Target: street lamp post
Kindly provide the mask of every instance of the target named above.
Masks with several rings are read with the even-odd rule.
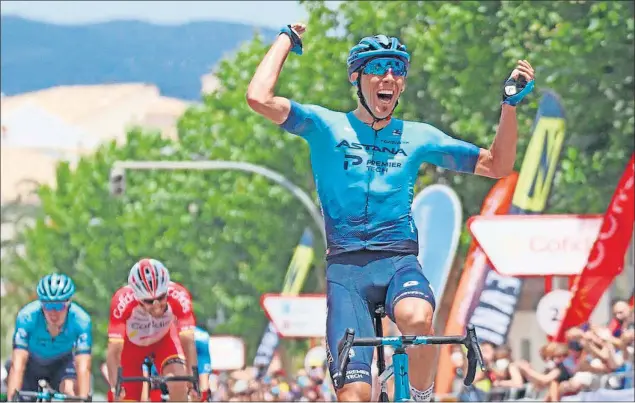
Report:
[[[111,192],[115,194],[122,194],[125,189],[125,170],[129,169],[134,170],[197,170],[201,171],[220,170],[234,170],[253,173],[264,176],[285,188],[293,194],[304,206],[308,211],[319,230],[326,246],[326,236],[323,218],[319,210],[309,195],[281,174],[262,166],[245,162],[223,161],[216,161],[114,161],[110,177]]]

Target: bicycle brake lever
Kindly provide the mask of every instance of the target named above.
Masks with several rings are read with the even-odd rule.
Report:
[[[354,338],[355,331],[351,328],[347,328],[343,337],[338,344],[338,370],[333,377],[333,385],[336,390],[341,388],[344,384],[346,377],[346,372],[347,366],[350,360],[349,354],[351,349]]]
[[[199,375],[197,366],[192,366],[192,380],[193,378],[192,386],[193,390],[198,394],[200,394]]]
[[[474,326],[470,323],[467,328],[468,330],[468,335],[470,339],[470,343],[473,347],[474,353],[476,354],[476,358],[480,368],[483,371],[485,371],[485,367],[483,359],[482,354]]]
[[[469,386],[473,383],[475,376],[477,363],[483,372],[485,370],[479,345],[474,326],[470,324],[467,327],[467,332],[464,343],[468,350],[467,358],[468,362],[468,367],[463,383],[465,386]]]
[[[115,389],[115,394],[114,399],[118,399],[120,394],[121,394],[122,384],[121,379],[123,375],[123,370],[121,366],[120,365],[117,369],[117,377]]]

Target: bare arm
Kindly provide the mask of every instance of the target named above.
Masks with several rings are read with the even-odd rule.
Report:
[[[194,334],[193,330],[187,330],[180,332],[179,336],[186,358],[187,370],[188,374],[192,374],[192,367],[197,367],[198,364],[196,348]]]
[[[495,178],[505,177],[512,173],[515,161],[518,135],[518,129],[516,113],[516,107],[503,103],[497,132],[493,142],[488,150],[482,149],[480,151],[475,170],[475,174],[488,177]],[[534,71],[530,64],[525,60],[519,60],[518,63],[511,76],[516,79],[521,75],[529,82],[534,79]]]
[[[603,350],[606,350],[607,354],[607,359],[608,360],[604,361],[606,365],[611,371],[615,371],[618,368],[624,364],[624,360],[622,356],[617,355],[613,344],[611,340],[607,340],[606,344]]]
[[[209,392],[210,388],[209,379],[209,375],[211,374],[206,373],[204,374],[199,374],[199,388],[202,394]]]
[[[584,344],[584,348],[592,354],[592,356],[599,358],[600,360],[604,362],[608,360],[609,356],[606,346],[598,347],[598,345],[594,342],[591,341]],[[598,339],[597,341],[601,343],[604,341]]]
[[[551,371],[546,374],[543,374],[537,371],[530,367],[523,369],[524,376],[529,379],[533,383],[537,385],[542,387],[547,386],[551,382],[557,379],[560,374],[560,369],[556,368],[552,369]]]
[[[259,65],[249,85],[246,98],[251,109],[275,123],[280,124],[284,123],[289,115],[291,107],[290,101],[286,98],[275,96],[273,91],[277,82],[284,63],[292,47],[292,41],[287,35],[281,34],[275,41]],[[301,36],[305,29],[305,26],[301,24],[295,24],[291,27]]]
[[[77,392],[78,396],[82,397],[86,397],[89,395],[90,391],[91,366],[92,358],[91,354],[79,354],[75,356],[75,364],[77,376]]]
[[[7,383],[7,400],[12,401],[15,391],[21,389],[23,384],[23,377],[29,355],[28,350],[17,348],[13,350],[11,366]]]
[[[493,178],[499,178],[507,176],[512,173],[515,161],[518,135],[516,112],[517,108],[503,103],[499,124],[495,138],[489,149],[481,149],[477,162],[475,170],[475,174]]]
[[[115,339],[110,339],[108,342],[106,357],[106,361],[108,373],[108,378],[111,388],[114,394],[114,389],[116,385],[118,368],[120,367],[121,363],[121,355],[123,348],[123,340]],[[116,395],[115,398],[119,398]]]
[[[496,381],[496,386],[500,387],[509,388],[521,388],[523,385],[523,379],[519,369],[514,363],[510,363],[508,368],[510,376],[510,380],[504,380]]]

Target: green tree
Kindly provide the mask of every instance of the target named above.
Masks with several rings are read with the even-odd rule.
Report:
[[[23,303],[38,277],[54,268],[71,274],[78,284],[78,301],[93,314],[98,357],[103,357],[108,304],[111,293],[125,281],[129,267],[140,257],[153,256],[166,262],[176,281],[182,282],[194,293],[196,314],[203,323],[222,306],[229,320],[216,331],[244,336],[250,347],[250,360],[266,321],[257,301],[261,293],[279,290],[291,255],[303,229],[311,223],[307,214],[287,191],[258,176],[234,172],[129,172],[126,196],[116,200],[108,194],[107,174],[116,159],[217,159],[254,162],[278,171],[315,196],[307,145],[251,111],[245,101],[246,86],[269,45],[256,38],[215,69],[223,89],[204,97],[203,104],[187,111],[179,123],[178,143],[134,129],[125,145],[106,144],[93,155],[83,158],[75,170],[62,163],[57,170],[57,188],[41,187],[39,191],[44,215],[24,235],[27,256],[12,262],[2,273],[12,284],[23,284],[23,291],[15,294],[16,303]],[[551,212],[595,213],[604,211],[621,170],[633,149],[633,4],[623,2],[345,2],[334,11],[321,2],[305,2],[310,15],[303,57],[289,56],[276,92],[302,103],[319,104],[338,111],[355,108],[355,91],[347,81],[345,63],[348,49],[363,36],[381,33],[400,36],[413,55],[406,91],[396,113],[398,117],[429,122],[456,137],[487,147],[493,138],[500,113],[500,84],[519,58],[527,58],[537,70],[537,90],[519,110],[521,138],[517,163],[519,169],[542,88],[552,88],[562,96],[567,114],[568,143],[555,184]],[[419,189],[443,176],[459,192],[467,217],[477,214],[483,197],[494,181],[448,173],[424,166],[420,172]],[[311,292],[319,286],[317,270],[304,289]]]

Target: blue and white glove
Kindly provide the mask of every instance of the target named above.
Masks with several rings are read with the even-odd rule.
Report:
[[[281,28],[279,34],[284,34],[288,36],[291,40],[293,48],[290,51],[298,55],[302,55],[303,51],[302,40],[298,35],[291,27],[291,25],[288,25]]]
[[[523,100],[525,96],[532,92],[534,88],[534,80],[527,82],[523,75],[519,75],[517,79],[515,79],[511,76],[504,82],[503,89],[503,102],[512,106],[515,106]]]

